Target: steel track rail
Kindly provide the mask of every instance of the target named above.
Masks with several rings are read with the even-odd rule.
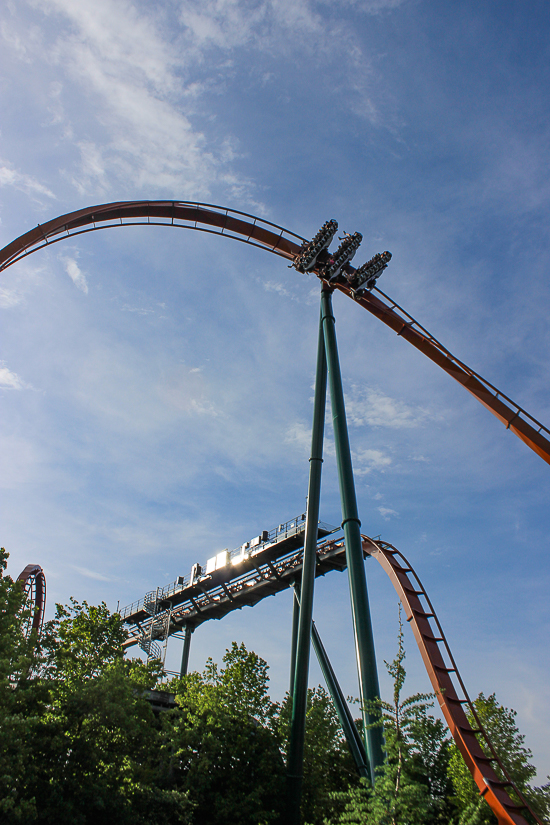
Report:
[[[46,601],[46,581],[44,572],[40,565],[34,564],[28,564],[18,577],[16,581],[20,581],[23,589],[32,603],[32,621],[29,626],[29,633],[33,630],[39,633],[43,625]]]
[[[407,619],[410,623],[432,685],[453,738],[467,765],[480,792],[496,815],[499,825],[530,825],[521,812],[526,809],[539,825],[544,825],[532,810],[502,764],[489,738],[469,697],[432,604],[418,576],[403,554],[390,544],[362,536],[364,552],[377,560],[389,577],[403,605]],[[468,706],[478,730],[473,730],[464,710],[464,705]],[[510,796],[508,789],[512,790],[523,803],[519,806]],[[489,756],[483,750],[477,737],[483,737]],[[503,775],[498,775],[494,768],[495,763]],[[435,624],[437,635],[433,631],[430,620]]]
[[[210,587],[205,584],[201,594],[187,599],[181,604],[171,609],[170,621],[166,628],[169,636],[179,632],[183,626],[189,625],[194,629],[206,621],[214,619],[219,620],[229,613],[246,606],[252,607],[265,598],[292,587],[297,577],[301,577],[303,557],[303,546],[280,558],[258,563],[257,568],[235,578],[218,583]],[[321,543],[317,548],[316,577],[323,576],[334,570],[343,571],[346,567],[345,547],[342,540],[331,539]],[[139,643],[140,637],[150,631],[152,623],[162,620],[169,613],[164,609],[147,619],[137,621],[131,617],[126,617],[124,623],[132,625],[127,631],[127,639],[121,644],[124,650]]]
[[[38,250],[69,237],[104,228],[134,225],[152,225],[175,226],[229,237],[266,250],[292,261],[300,251],[304,238],[273,223],[243,212],[209,204],[173,201],[132,201],[97,205],[60,216],[27,232],[0,250],[0,271]],[[377,295],[370,292],[356,298],[348,282],[333,284],[334,288],[347,295],[397,333],[461,384],[509,429],[550,465],[550,430],[473,370],[456,358],[410,315],[388,296],[376,289]],[[378,296],[386,298],[388,305]]]

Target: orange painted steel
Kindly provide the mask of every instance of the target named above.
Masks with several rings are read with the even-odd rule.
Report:
[[[527,809],[536,822],[543,825],[512,781],[497,755],[468,695],[432,604],[417,575],[405,557],[391,545],[362,536],[364,553],[376,559],[388,575],[403,605],[407,619],[410,623],[432,685],[451,733],[479,789],[497,818],[499,825],[529,825],[521,811]],[[473,730],[464,710],[463,705],[468,705],[478,729]],[[507,789],[513,790],[523,804],[519,805],[512,800]],[[483,750],[478,740],[478,735],[484,737],[489,757]],[[494,771],[493,764],[497,764],[505,780]],[[434,634],[430,620],[435,624],[438,635]],[[409,573],[413,575],[414,581],[410,580]]]
[[[32,601],[32,610],[31,621],[29,621],[28,634],[33,630],[40,632],[43,623],[46,601],[46,582],[44,572],[40,565],[34,564],[29,564],[25,568],[18,576],[17,581],[21,581],[23,589],[26,593],[28,598]]]
[[[370,293],[356,299],[359,304],[415,347],[462,385],[506,426],[545,461],[550,464],[550,430],[474,371],[456,358],[411,316],[390,298],[380,291],[375,290],[391,303],[390,307],[374,294]],[[352,297],[350,286],[337,284],[336,288]]]
[[[58,217],[27,232],[0,250],[0,271],[33,252],[65,238],[91,231],[117,226],[146,225],[174,226],[202,231],[234,238],[275,253],[292,261],[300,248],[303,239],[282,227],[249,214],[215,205],[173,201],[135,201],[131,202],[116,202],[88,207]]]
[[[402,601],[443,713],[458,747],[480,790],[497,817],[499,825],[528,825],[520,806],[513,802],[505,788],[511,788],[530,809],[500,763],[469,699],[430,601],[416,574],[402,554],[390,545],[363,536],[363,552],[376,558],[389,576]],[[108,227],[134,225],[167,225],[207,232],[233,238],[264,249],[292,261],[300,251],[304,238],[270,222],[246,213],[207,204],[171,201],[134,201],[97,205],[60,216],[27,232],[0,250],[0,271],[39,249],[68,237]],[[400,306],[378,289],[356,297],[346,281],[330,285],[350,297],[415,347],[460,383],[503,423],[546,462],[550,464],[550,431],[482,377],[456,358]],[[473,730],[463,709],[465,703],[469,707],[480,731]],[[477,733],[484,736],[491,756],[486,756],[477,739]],[[450,673],[454,673],[464,698],[458,696]],[[501,780],[493,768],[493,763],[498,764],[506,780]],[[434,620],[439,636],[434,636],[429,619]],[[444,648],[451,666],[446,665],[440,645]],[[42,569],[30,564],[19,578],[23,578],[29,568]],[[425,599],[428,610],[421,604],[420,595]],[[543,825],[540,819],[530,810],[536,822]],[[407,576],[413,574],[416,585]],[[387,305],[378,295],[388,300]]]
[[[188,202],[168,201],[132,201],[97,205],[60,216],[27,232],[0,250],[0,271],[37,250],[68,237],[109,227],[135,225],[167,225],[196,230],[233,238],[266,250],[292,261],[300,251],[304,238],[275,224],[249,214],[214,205]],[[453,355],[403,309],[377,288],[356,298],[347,281],[331,285],[350,297],[415,347],[462,385],[505,425],[545,461],[550,464],[550,430]],[[348,274],[354,271],[352,267],[347,267]]]

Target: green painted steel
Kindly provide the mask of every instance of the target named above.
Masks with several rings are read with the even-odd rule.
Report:
[[[300,607],[298,600],[294,599],[293,604],[292,631],[291,649],[290,668],[290,681],[289,692],[290,696],[293,696],[294,690],[294,684],[296,661],[297,642]],[[299,588],[299,582],[295,582],[294,586]]]
[[[312,622],[312,643],[320,666],[339,718],[340,723],[360,776],[370,780],[371,775],[367,753],[337,679],[327,655],[314,622]]]
[[[187,675],[188,669],[189,657],[190,651],[191,637],[193,632],[193,628],[187,623],[184,628],[184,640],[183,644],[181,665],[180,672],[180,678]]]
[[[314,621],[312,624],[311,641],[327,686],[332,698],[340,723],[356,765],[359,775],[370,780],[370,771],[365,747],[354,721],[317,629]],[[299,608],[300,588],[298,582],[294,586],[294,609]]]
[[[303,761],[311,632],[319,514],[327,381],[327,366],[323,336],[322,323],[320,319],[319,332],[310,464],[305,536],[301,582],[301,604],[299,613],[293,693],[293,700],[287,770],[287,825],[300,825],[300,806],[303,771]]]
[[[322,322],[328,371],[337,463],[342,509],[342,527],[344,532],[347,564],[349,573],[351,603],[358,668],[360,696],[365,737],[371,772],[371,779],[374,783],[376,768],[383,765],[383,737],[381,727],[369,727],[378,720],[369,712],[368,703],[380,697],[365,571],[360,529],[361,525],[358,514],[341,375],[332,305],[331,290],[325,287],[322,291],[321,301],[322,309]]]

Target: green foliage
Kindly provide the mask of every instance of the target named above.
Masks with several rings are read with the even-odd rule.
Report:
[[[550,821],[550,782],[542,787],[532,787],[530,783],[536,775],[536,768],[530,763],[532,752],[524,746],[525,737],[520,733],[515,722],[516,712],[500,705],[492,693],[488,698],[481,692],[473,703],[478,717],[505,769],[537,815],[546,821]],[[449,773],[461,811],[459,825],[493,825],[497,820],[484,799],[480,797],[478,789],[459,751],[453,742],[449,766]],[[470,724],[475,728],[477,724],[471,713],[468,713]],[[482,737],[478,736],[482,749],[487,750],[487,745]]]
[[[342,788],[356,785],[359,781],[354,763],[341,730],[337,714],[327,691],[321,687],[307,689],[306,721],[301,809],[303,821],[309,825],[322,825],[327,815],[332,815],[342,807],[338,799],[334,799],[334,793]],[[281,707],[279,726],[279,735],[282,747],[286,753],[289,742],[292,699],[288,693]]]
[[[26,677],[33,659],[33,650],[36,639],[35,633],[30,639],[25,638],[24,627],[31,614],[31,607],[25,603],[25,595],[20,582],[14,582],[5,572],[9,555],[4,548],[0,548],[0,688],[3,689],[7,686]]]
[[[36,811],[35,800],[22,798],[21,790],[29,757],[31,728],[29,721],[21,710],[18,694],[28,679],[29,670],[33,662],[33,649],[36,639],[34,632],[28,640],[24,633],[24,627],[30,615],[30,608],[25,602],[24,592],[19,582],[14,582],[5,572],[9,555],[4,548],[0,548],[0,820],[19,822],[32,821]]]
[[[160,667],[124,660],[120,643],[125,635],[118,616],[111,616],[105,605],[94,607],[74,602],[67,608],[58,605],[55,618],[45,626],[40,646],[36,651],[36,636],[26,639],[22,628],[29,614],[19,585],[3,574],[8,556],[3,550],[0,560],[0,816],[2,823],[51,823],[57,825],[148,823],[190,822],[191,807],[184,793],[159,788],[156,760],[155,723],[149,704],[143,697],[144,690],[156,684]]]
[[[83,681],[96,678],[103,673],[106,667],[123,659],[122,643],[125,638],[125,632],[118,614],[111,615],[105,603],[97,607],[90,607],[85,600],[81,605],[72,599],[69,607],[57,604],[55,618],[45,624],[41,638],[42,658],[42,675],[49,680],[62,681],[67,689]]]
[[[419,693],[405,699],[400,698],[407,674],[403,665],[405,656],[401,619],[399,615],[398,653],[391,663],[384,662],[393,680],[393,702],[377,701],[371,710],[381,718],[378,724],[383,725],[385,741],[385,761],[372,788],[363,780],[359,787],[334,795],[344,804],[344,810],[336,820],[326,820],[327,825],[331,822],[367,825],[433,825],[453,822],[453,811],[447,800],[448,782],[446,774],[448,758],[448,740],[444,726],[427,712],[433,705],[433,695]]]
[[[10,825],[36,823],[47,825],[177,825],[273,825],[284,822],[286,754],[292,703],[288,695],[281,705],[271,701],[268,692],[268,666],[263,659],[234,642],[219,666],[209,659],[204,671],[161,685],[161,664],[125,659],[122,648],[125,632],[118,615],[111,615],[104,603],[96,607],[72,600],[69,606],[57,605],[55,617],[45,625],[39,646],[35,634],[25,638],[30,611],[20,584],[5,574],[7,553],[0,551],[0,822]],[[302,820],[309,825],[492,825],[496,821],[477,790],[458,751],[450,744],[444,724],[429,713],[433,697],[424,693],[402,699],[405,680],[403,636],[400,622],[397,656],[387,667],[394,685],[392,702],[375,702],[375,710],[384,729],[386,758],[374,787],[359,780],[330,698],[322,687],[308,690],[302,807]],[[550,822],[550,783],[538,789],[530,786],[536,772],[515,722],[515,712],[480,694],[474,705],[508,771],[540,817]],[[147,699],[151,688],[169,689],[176,695],[177,709],[155,716]]]
[[[278,707],[269,698],[267,691],[268,678],[266,661],[234,642],[223,658],[224,667],[220,669],[209,659],[203,674],[193,673],[170,684],[180,708],[163,716],[163,744],[162,748],[163,772],[171,787],[186,789],[195,808],[193,823],[197,825],[214,825],[229,822],[239,825],[252,825],[277,821],[284,799],[284,763],[274,730]]]

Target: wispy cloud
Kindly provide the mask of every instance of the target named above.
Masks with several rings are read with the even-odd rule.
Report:
[[[191,82],[193,94],[187,95],[182,72],[189,58],[164,36],[161,20],[151,8],[146,12],[127,0],[100,0],[92,6],[63,0],[40,0],[38,5],[48,14],[57,13],[68,26],[62,29],[52,53],[52,59],[69,70],[71,82],[77,81],[93,107],[99,106],[100,127],[106,132],[100,143],[88,137],[77,142],[81,155],[79,171],[69,176],[81,195],[87,192],[108,192],[115,182],[132,180],[133,187],[177,191],[180,197],[203,197],[209,193],[213,184],[224,176],[229,188],[249,195],[250,183],[228,168],[227,148],[232,142],[231,136],[226,136],[219,149],[209,147],[202,131],[194,127],[190,119],[197,94],[197,85]],[[61,109],[57,100],[56,116],[60,117]]]
[[[389,467],[392,463],[392,459],[382,451],[377,449],[364,449],[352,453],[354,470],[356,476],[361,477],[369,474],[374,470],[383,471]]]
[[[26,300],[43,280],[44,269],[42,263],[37,259],[31,264],[28,260],[19,262],[17,266],[2,272],[0,291],[0,309],[10,309],[23,304]]]
[[[407,0],[341,0],[341,4],[349,7],[353,7],[364,13],[374,15],[395,9],[407,2]],[[328,4],[331,0],[319,0],[319,2]]]
[[[346,395],[346,407],[349,423],[356,426],[388,427],[397,429],[417,427],[431,417],[427,410],[420,408],[414,408],[401,401],[394,399],[378,390],[370,388],[362,388],[354,384]]]
[[[0,287],[0,308],[10,308],[15,306],[21,302],[22,298],[20,291],[14,288],[6,287]]]
[[[0,362],[0,388],[4,389],[21,390],[26,388],[30,388],[30,385],[25,382],[14,372],[9,369],[5,364],[5,362]]]
[[[133,306],[128,304],[122,304],[121,311],[133,313],[137,313],[139,315],[143,315],[143,316],[155,313],[155,310],[146,308]]]
[[[307,453],[311,446],[311,428],[306,426],[303,422],[297,422],[289,427],[285,435],[285,442],[295,446],[301,453]]]
[[[378,511],[385,521],[389,521],[391,516],[399,516],[398,512],[393,509],[385,507],[377,507]]]
[[[88,294],[88,284],[85,275],[80,269],[75,258],[71,257],[63,257],[62,259],[67,273],[77,288],[86,294]]]
[[[28,195],[38,202],[43,203],[44,198],[55,199],[55,194],[33,177],[17,170],[9,162],[0,160],[0,186],[12,186]]]
[[[112,581],[112,579],[97,572],[84,567],[72,565],[72,568],[83,576],[87,578],[99,581],[103,581],[108,582]]]

